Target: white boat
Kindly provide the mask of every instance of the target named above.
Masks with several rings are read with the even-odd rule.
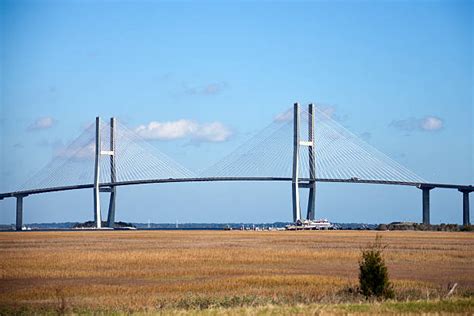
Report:
[[[303,220],[305,221],[298,220],[295,224],[287,225],[285,228],[288,230],[330,230],[334,229],[334,227],[332,223],[331,223],[326,219],[320,219],[316,220]]]

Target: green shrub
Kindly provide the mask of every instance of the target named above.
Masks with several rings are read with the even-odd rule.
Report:
[[[368,247],[362,250],[361,258],[359,262],[359,284],[361,293],[368,298],[368,297],[375,296],[378,298],[393,298],[394,294],[389,278],[388,271],[383,258],[383,249],[385,248],[382,244],[380,235],[377,235],[374,243],[368,245]]]

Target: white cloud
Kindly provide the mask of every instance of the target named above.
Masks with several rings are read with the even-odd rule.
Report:
[[[441,130],[444,126],[444,121],[438,117],[429,115],[422,118],[411,118],[399,120],[395,120],[390,123],[390,127],[391,126],[405,132],[420,131],[426,131],[431,132]]]
[[[141,125],[135,129],[137,133],[144,138],[149,139],[172,140],[186,137],[192,133],[192,131],[196,129],[197,123],[190,120],[182,119],[177,121],[165,122],[161,122],[153,121],[145,125]]]
[[[444,127],[442,126],[444,125],[443,120],[437,117],[431,116],[427,116],[421,120],[421,128],[426,131],[434,131],[439,130]]]
[[[56,121],[54,118],[50,117],[41,117],[37,119],[27,128],[31,131],[35,130],[39,130],[46,129],[53,127],[56,122]]]
[[[175,121],[163,122],[152,121],[146,125],[139,125],[135,131],[142,137],[146,139],[159,140],[173,140],[177,139],[190,138],[193,140],[204,142],[222,142],[228,140],[232,134],[231,130],[223,124],[219,122],[201,123],[192,120],[184,119]]]
[[[233,134],[228,127],[219,122],[214,122],[210,123],[201,125],[195,130],[194,135],[197,140],[207,141],[214,142],[222,142],[227,140]]]
[[[209,84],[202,89],[202,94],[208,95],[217,94],[221,92],[225,87],[226,85],[222,83],[211,83],[213,84]]]

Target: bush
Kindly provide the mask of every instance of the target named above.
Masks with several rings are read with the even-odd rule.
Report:
[[[367,297],[375,296],[379,298],[393,298],[394,294],[391,283],[389,281],[388,270],[382,255],[384,247],[381,241],[381,236],[377,235],[374,243],[369,244],[367,248],[362,250],[361,258],[359,262],[359,285],[362,294]]]
[[[385,224],[379,224],[377,228],[376,229],[380,231],[384,231],[388,230],[388,226]]]

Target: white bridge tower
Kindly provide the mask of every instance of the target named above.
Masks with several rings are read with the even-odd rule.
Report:
[[[100,158],[104,155],[110,157],[110,172],[111,176],[110,183],[112,184],[116,182],[115,145],[115,118],[110,118],[110,146],[109,150],[102,150],[101,135],[100,118],[96,116],[96,133],[95,156],[94,183],[93,189],[94,195],[94,220],[97,228],[101,228],[102,222],[100,199],[100,192],[106,192],[110,193],[109,207],[108,212],[107,227],[114,227],[115,217],[116,187],[112,185],[109,187],[100,188]]]
[[[302,219],[301,214],[299,188],[309,188],[309,193],[307,210],[307,214],[306,218],[309,220],[314,220],[315,216],[315,205],[316,181],[315,159],[314,114],[315,113],[313,104],[308,104],[308,140],[301,140],[300,133],[300,118],[299,103],[294,103],[294,131],[293,154],[292,192],[293,216],[294,223],[295,222]],[[300,148],[303,147],[308,147],[309,178],[300,180],[299,175],[300,163],[299,156]]]

